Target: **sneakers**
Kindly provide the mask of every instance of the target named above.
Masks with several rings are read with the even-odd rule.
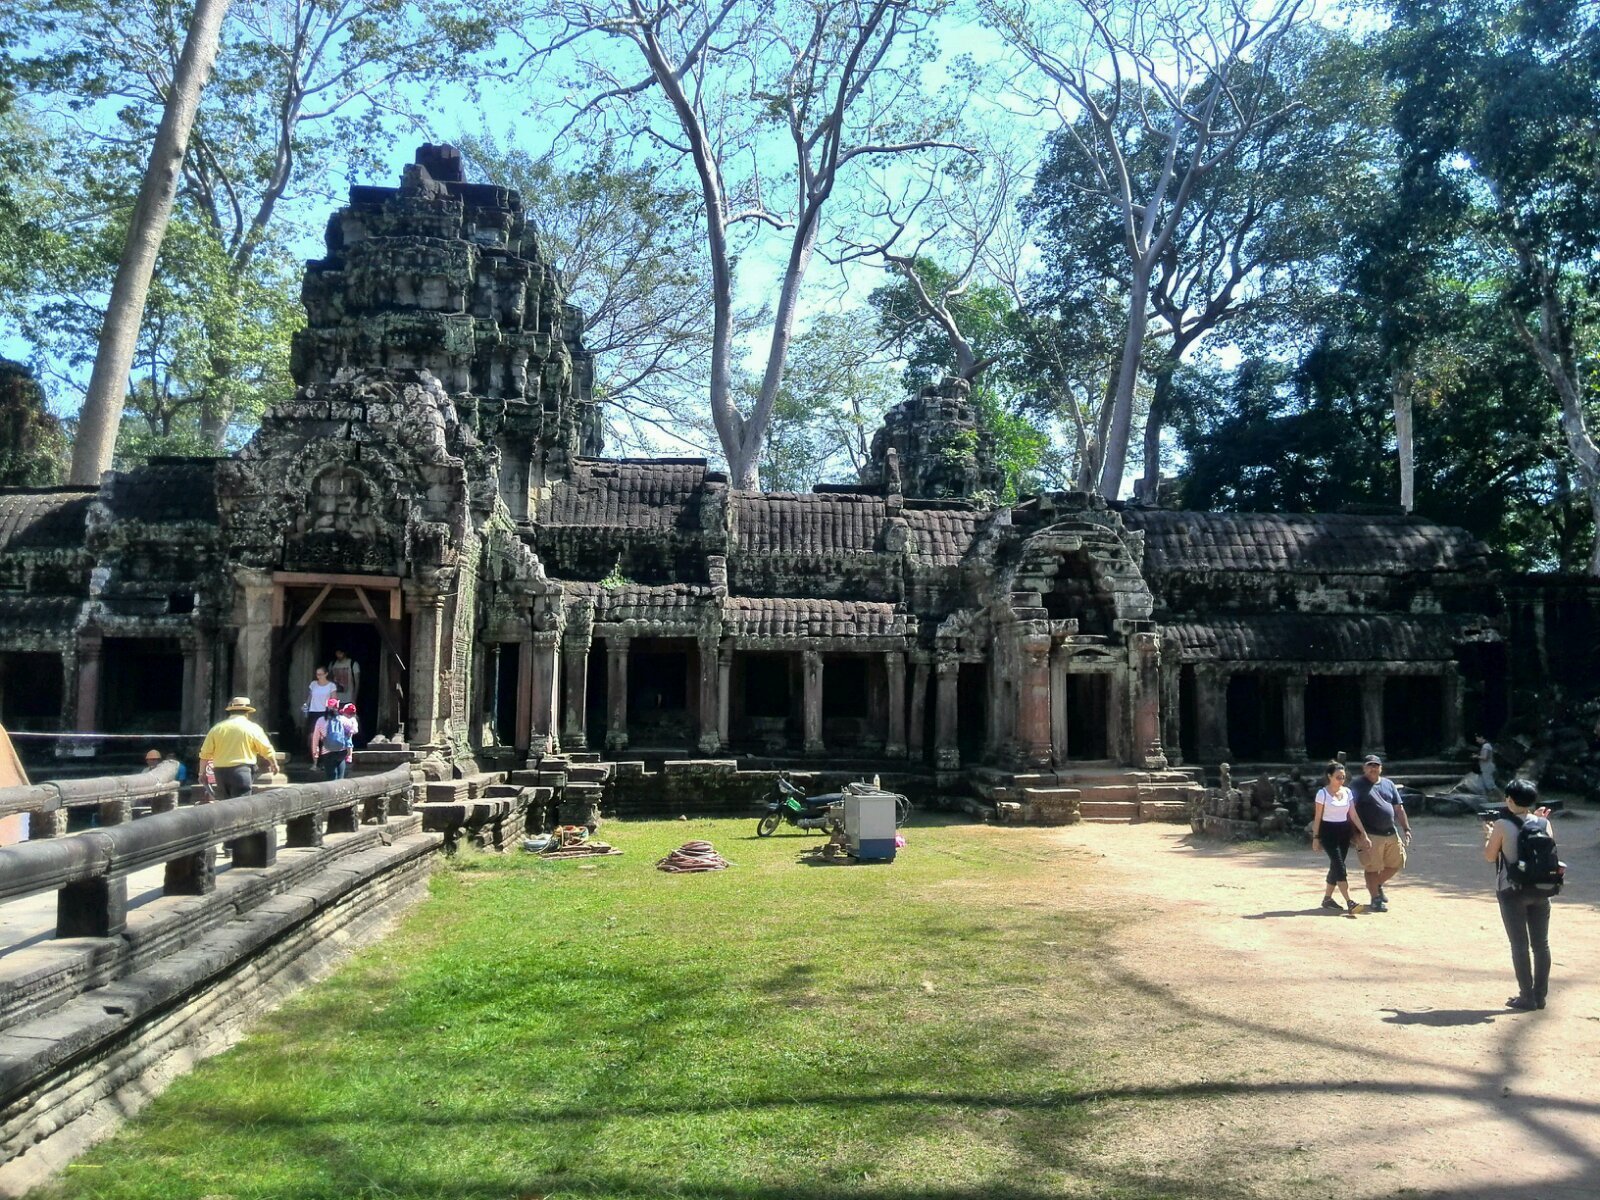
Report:
[[[1339,902],[1330,897],[1325,897],[1321,903],[1322,908],[1338,912],[1342,912],[1342,907]]]
[[[1543,1007],[1542,1003],[1533,998],[1519,995],[1508,999],[1506,1003],[1507,1008],[1518,1011],[1529,1011]]]
[[[1384,903],[1387,904],[1387,896],[1384,889],[1380,888],[1377,893],[1375,899]]]
[[[1380,897],[1374,899],[1367,907],[1367,911],[1375,913],[1383,913],[1388,911],[1387,904],[1385,900]]]
[[[1356,901],[1349,901],[1346,907],[1348,914],[1353,916],[1357,914],[1361,907]]]

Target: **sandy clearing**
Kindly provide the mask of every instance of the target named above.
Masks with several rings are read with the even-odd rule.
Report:
[[[1553,915],[1551,1007],[1524,1015],[1502,1007],[1515,988],[1476,820],[1421,818],[1409,871],[1390,885],[1392,911],[1349,918],[1318,910],[1325,859],[1293,848],[1241,849],[1196,840],[1175,826],[1078,826],[1049,834],[1094,860],[1064,901],[1091,905],[1117,920],[1105,963],[1107,1048],[1122,1086],[1109,1098],[1107,1134],[1095,1152],[1107,1166],[1157,1179],[1210,1180],[1232,1195],[1369,1197],[1404,1196],[1558,1200],[1600,1196],[1600,951],[1600,816],[1579,812],[1558,820],[1558,837],[1573,878]],[[1516,1145],[1526,1146],[1536,1177],[1508,1178],[1505,1163]]]

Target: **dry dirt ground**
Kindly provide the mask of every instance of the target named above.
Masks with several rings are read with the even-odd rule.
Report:
[[[1546,1011],[1520,1014],[1502,1006],[1516,990],[1476,819],[1419,818],[1409,869],[1390,885],[1391,912],[1348,917],[1319,910],[1325,859],[1289,845],[1226,846],[1194,838],[1174,825],[1080,826],[1048,833],[1089,862],[1059,898],[1115,919],[1104,963],[1106,1052],[1116,1084],[1094,1152],[1121,1172],[1192,1181],[1196,1195],[1232,1195],[1544,1200],[1600,1197],[1600,825],[1600,814],[1578,811],[1557,819],[1558,839],[1571,879],[1552,916],[1552,989]]]

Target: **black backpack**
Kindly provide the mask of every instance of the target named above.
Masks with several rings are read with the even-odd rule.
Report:
[[[1531,827],[1525,819],[1507,813],[1507,818],[1520,826],[1516,844],[1518,857],[1515,862],[1503,856],[1507,879],[1515,890],[1545,897],[1558,895],[1564,883],[1565,864],[1558,859],[1556,842],[1547,819]]]

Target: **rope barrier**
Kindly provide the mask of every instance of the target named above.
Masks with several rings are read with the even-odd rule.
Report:
[[[709,841],[698,840],[687,842],[656,862],[657,869],[670,873],[692,873],[726,869],[730,864],[717,853]]]

